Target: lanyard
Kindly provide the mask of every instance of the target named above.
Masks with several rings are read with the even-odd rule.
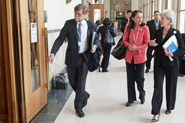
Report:
[[[136,45],[137,42],[139,31],[140,26],[139,26],[136,39],[135,40],[135,36],[133,30],[132,28],[133,37]]]

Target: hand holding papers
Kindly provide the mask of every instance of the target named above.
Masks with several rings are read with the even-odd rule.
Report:
[[[172,35],[166,42],[163,46],[163,47],[165,50],[165,54],[169,56],[170,61],[174,61],[173,60],[170,53],[174,53],[174,52],[178,50],[178,45],[177,40],[175,36],[176,35]],[[169,52],[166,52],[167,51]],[[172,55],[173,55],[174,54],[172,54]]]

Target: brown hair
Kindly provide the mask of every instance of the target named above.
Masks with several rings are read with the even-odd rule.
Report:
[[[96,23],[97,27],[99,25],[101,25],[101,21],[99,20],[97,20]]]
[[[132,16],[134,18],[135,17],[137,13],[142,13],[142,11],[138,10],[134,10],[136,11],[132,12],[129,23],[127,30],[129,31],[129,30],[134,28],[135,27],[135,23],[132,19]],[[144,26],[146,24],[142,22],[140,26]]]
[[[79,5],[75,6],[74,11],[76,11],[83,10],[83,14],[87,14],[88,11],[86,6],[83,4],[77,4]]]

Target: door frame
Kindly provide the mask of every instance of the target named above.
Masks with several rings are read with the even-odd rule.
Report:
[[[100,9],[101,10],[101,17],[100,17],[100,20],[101,18],[105,18],[105,5],[104,4],[91,4],[89,5],[89,9],[90,11],[89,11],[89,14],[90,16],[89,16],[89,20],[92,21],[93,23],[96,23],[94,22],[94,9]],[[101,21],[101,20],[100,21]]]
[[[6,85],[7,101],[7,107],[8,111],[6,112],[9,113],[1,116],[0,119],[7,120],[8,123],[18,123],[19,121],[18,106],[16,88],[15,72],[14,55],[13,36],[13,29],[12,31],[13,24],[13,20],[12,5],[12,1],[10,0],[5,0],[7,1],[1,0],[1,17],[2,21],[1,22],[2,30],[2,34],[4,55],[5,81]]]
[[[29,65],[25,64],[26,62],[30,62],[29,52],[23,52],[27,49],[27,50],[30,49],[29,38],[29,34],[28,30],[26,31],[25,32],[25,28],[29,28],[27,20],[26,20],[28,16],[28,8],[27,10],[28,5],[27,0],[1,0],[0,3],[1,15],[0,13],[1,19],[1,24],[2,28],[1,32],[3,44],[4,61],[5,77],[6,88],[7,100],[7,114],[0,114],[0,121],[5,120],[9,123],[17,123],[24,122],[22,123],[28,122],[40,111],[45,104],[47,104],[47,92],[48,83],[47,76],[46,74],[42,75],[41,74],[42,84],[42,91],[45,93],[41,96],[43,97],[37,97],[42,99],[45,98],[46,100],[41,106],[41,104],[37,107],[36,108],[38,109],[36,113],[34,112],[31,117],[27,116],[28,115],[26,107],[26,98],[30,95],[27,95],[26,91],[25,86],[27,86],[26,84],[30,78],[30,72],[28,72]],[[47,51],[45,50],[45,43],[48,43],[46,42],[43,43],[40,48],[45,51],[44,52],[42,56],[41,55],[42,60],[47,61],[45,59]],[[43,35],[44,30],[40,29],[38,33],[41,35],[40,40],[44,41],[44,33]],[[39,0],[39,6],[44,6],[41,1],[42,0]],[[46,72],[44,67],[41,67],[41,72]],[[43,66],[47,66],[47,62],[46,64],[44,61]],[[15,48],[15,42],[17,46]],[[44,15],[44,13],[40,12]],[[41,16],[43,15],[38,15]],[[43,24],[44,26],[44,21]]]

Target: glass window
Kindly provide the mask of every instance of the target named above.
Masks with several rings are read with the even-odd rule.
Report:
[[[29,25],[30,29],[29,27],[30,35],[30,51],[31,65],[31,69],[32,85],[32,92],[36,91],[40,86],[39,77],[39,45],[37,32],[39,31],[37,30],[38,24],[38,17],[37,12],[38,14],[37,7],[37,0],[28,0],[28,7],[29,11],[28,9],[29,15]]]
[[[104,0],[92,0],[92,4],[104,4]]]
[[[172,0],[168,0],[168,4],[167,7],[168,9],[172,9]]]
[[[180,10],[181,8],[181,10],[185,9],[185,0],[181,0]]]
[[[101,15],[101,10],[99,9],[94,9],[94,22],[98,21],[96,20],[101,20],[101,17],[100,19]]]
[[[180,23],[179,30],[182,34],[183,33],[185,32],[185,11],[181,12],[180,13]]]
[[[162,9],[161,11],[162,7],[161,9],[161,2],[163,1],[159,0],[158,1],[158,9],[161,13]]]

